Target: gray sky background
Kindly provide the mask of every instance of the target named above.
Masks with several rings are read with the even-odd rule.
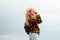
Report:
[[[24,28],[25,16],[25,12],[27,8],[31,7],[36,9],[41,15],[43,22],[43,23],[39,25],[40,29],[41,29],[41,33],[39,39],[40,40],[60,40],[60,0],[0,0],[0,40],[28,40],[29,38],[29,36],[25,33]]]

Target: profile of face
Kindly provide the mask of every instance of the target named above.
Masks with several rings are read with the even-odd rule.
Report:
[[[35,9],[31,9],[31,15],[33,15],[33,16],[37,15],[37,11]]]
[[[34,16],[38,15],[37,14],[37,11],[35,9],[31,8],[27,10],[29,16],[33,15]]]

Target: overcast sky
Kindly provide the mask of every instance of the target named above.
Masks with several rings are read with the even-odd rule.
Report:
[[[40,14],[43,21],[42,24],[39,25],[40,29],[41,29],[41,33],[39,39],[40,40],[60,40],[60,0],[0,0],[0,40],[28,40],[29,38],[29,36],[25,33],[24,28],[25,16],[25,12],[27,8],[31,7],[36,9],[39,13]]]

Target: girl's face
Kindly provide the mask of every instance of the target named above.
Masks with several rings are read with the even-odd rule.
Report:
[[[37,13],[35,9],[32,9],[31,11],[31,15],[37,15]]]
[[[31,16],[36,16],[37,14],[37,13],[35,9],[31,9],[28,14],[29,16],[33,15]]]

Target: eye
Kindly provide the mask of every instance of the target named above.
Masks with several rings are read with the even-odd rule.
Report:
[[[37,12],[34,13],[37,14]]]

